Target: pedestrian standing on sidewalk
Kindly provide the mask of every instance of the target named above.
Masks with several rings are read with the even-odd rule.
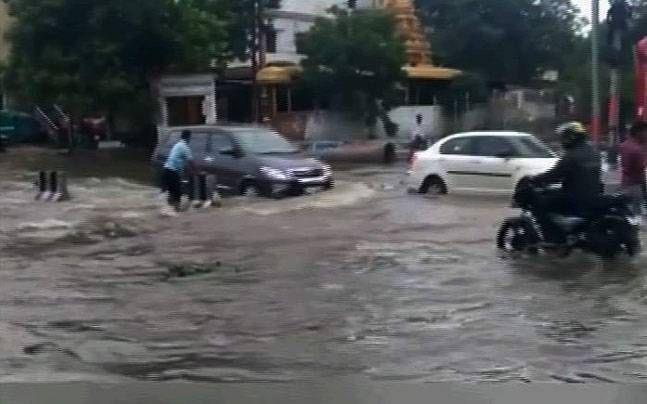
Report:
[[[428,146],[428,142],[425,138],[422,123],[423,125],[423,118],[421,114],[417,114],[416,119],[416,123],[413,129],[412,134],[412,139],[410,145],[410,152],[409,161],[411,161],[415,152],[419,151],[426,150]]]
[[[642,213],[644,198],[644,190],[646,182],[646,178],[647,154],[646,150],[647,140],[647,123],[637,122],[631,127],[628,138],[621,144],[619,149],[620,153],[622,176],[621,181],[622,193],[628,196],[632,199],[632,205],[635,213],[638,214]]]
[[[163,177],[163,186],[168,192],[168,203],[175,213],[180,212],[181,208],[182,188],[181,179],[187,167],[192,170],[194,169],[194,163],[192,154],[189,146],[191,139],[191,131],[185,130],[181,133],[181,138],[173,147],[164,166]]]

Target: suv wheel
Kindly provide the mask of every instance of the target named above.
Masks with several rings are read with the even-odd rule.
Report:
[[[247,198],[257,198],[261,196],[261,192],[258,186],[255,182],[250,181],[245,183],[242,187],[241,192],[242,196],[246,197]]]

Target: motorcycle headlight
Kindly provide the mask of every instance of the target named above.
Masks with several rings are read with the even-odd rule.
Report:
[[[285,172],[281,170],[269,167],[261,167],[260,170],[261,174],[267,178],[274,180],[283,181],[288,180],[292,177]]]
[[[642,218],[639,216],[633,216],[635,217],[630,217],[626,220],[628,221],[630,225],[637,227],[641,227],[642,225]]]

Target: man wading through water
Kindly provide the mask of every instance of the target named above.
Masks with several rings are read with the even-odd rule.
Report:
[[[181,211],[182,185],[181,178],[187,167],[191,170],[195,168],[192,154],[189,146],[191,139],[191,131],[185,129],[181,135],[181,139],[174,145],[164,166],[163,175],[163,186],[168,192],[168,203],[174,210],[169,214],[174,215]]]

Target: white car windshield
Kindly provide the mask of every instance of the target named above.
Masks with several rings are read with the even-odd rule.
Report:
[[[278,134],[272,131],[260,129],[249,129],[234,132],[236,137],[244,151],[254,154],[290,154],[298,152],[288,141]]]

